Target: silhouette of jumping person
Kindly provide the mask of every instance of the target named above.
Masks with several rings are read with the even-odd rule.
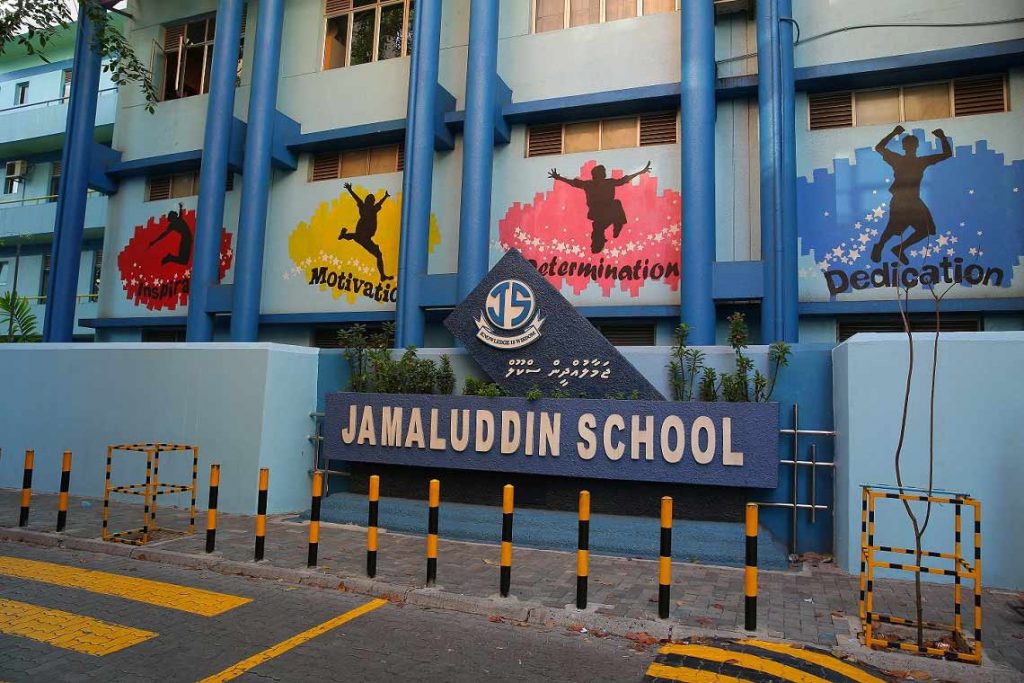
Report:
[[[377,202],[372,192],[362,199],[353,191],[351,183],[345,183],[344,187],[355,200],[358,207],[360,216],[357,222],[354,232],[349,232],[346,228],[342,228],[338,240],[351,240],[357,243],[376,258],[378,270],[382,281],[392,280],[394,276],[389,276],[385,274],[383,259],[380,247],[372,240],[378,228],[377,222],[378,214],[384,202],[390,197],[390,193],[386,191],[384,196]]]
[[[617,238],[627,221],[621,201],[615,198],[615,192],[617,187],[628,183],[640,175],[650,172],[652,163],[648,162],[646,166],[638,172],[615,179],[606,177],[606,168],[602,165],[595,166],[591,172],[592,180],[571,179],[561,176],[555,168],[550,170],[549,177],[584,191],[588,207],[588,218],[592,223],[591,247],[592,253],[600,253],[606,244],[605,230],[610,226],[614,226],[612,238]]]
[[[895,237],[900,236],[910,226],[914,230],[890,251],[905,265],[909,264],[905,252],[910,246],[936,234],[936,226],[930,211],[920,196],[920,187],[926,168],[952,157],[952,150],[949,140],[940,128],[931,132],[941,141],[942,151],[938,154],[921,157],[917,156],[919,141],[915,135],[908,135],[901,140],[905,154],[901,155],[888,149],[888,143],[906,130],[898,125],[874,147],[893,171],[894,178],[889,190],[892,195],[888,224],[872,251],[871,257],[874,262],[880,262],[885,244]]]
[[[179,236],[179,243],[177,253],[169,253],[162,259],[161,264],[176,263],[184,266],[188,266],[191,256],[193,237],[192,231],[182,217],[184,210],[184,205],[180,203],[178,212],[172,210],[168,214],[168,228],[150,243],[150,249],[170,234],[176,232]]]

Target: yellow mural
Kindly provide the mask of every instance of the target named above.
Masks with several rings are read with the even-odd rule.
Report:
[[[335,299],[344,296],[349,303],[355,303],[360,296],[381,303],[397,302],[397,275],[402,195],[392,196],[383,187],[372,191],[365,187],[345,183],[343,192],[337,197],[319,204],[309,221],[301,221],[289,237],[289,255],[295,267],[293,277],[304,277],[307,284],[329,292]],[[431,213],[427,251],[432,252],[442,241],[435,216]]]

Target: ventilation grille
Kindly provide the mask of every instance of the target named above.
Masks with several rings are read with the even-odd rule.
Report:
[[[52,167],[51,176],[54,177],[59,177],[62,173],[62,161],[55,161],[52,163]]]
[[[639,134],[640,146],[671,144],[677,143],[677,136],[676,111],[642,115],[639,120]]]
[[[600,332],[613,346],[653,346],[656,342],[655,325],[651,323],[641,324],[624,324],[610,323],[597,326]]]
[[[396,172],[400,172],[404,171],[405,153],[404,147],[405,147],[404,141],[398,144]]]
[[[72,81],[72,77],[73,71],[70,69],[65,69],[63,73],[64,79],[64,83],[69,83]]]
[[[333,349],[340,348],[338,337],[338,333],[341,327],[316,327],[313,332],[312,346],[316,348]]]
[[[562,124],[550,124],[530,127],[528,137],[528,148],[527,157],[562,154]]]
[[[172,26],[165,27],[165,34],[164,49],[167,51],[175,51],[179,49],[181,41],[184,36],[186,26],[184,23]]]
[[[226,179],[226,184],[225,188],[226,192],[231,192],[234,188],[234,172],[228,171]]]
[[[172,176],[159,176],[148,179],[148,186],[147,201],[156,201],[169,199],[171,195]]]
[[[336,152],[327,152],[314,155],[312,164],[311,177],[311,181],[320,181],[324,180],[335,179],[339,177],[340,153]]]
[[[852,93],[848,92],[840,93],[826,93],[810,94],[809,99],[809,126],[811,130],[853,126],[853,102]]]
[[[326,0],[325,7],[325,14],[328,16],[348,11],[352,9],[352,0]]]
[[[186,330],[182,327],[174,328],[145,328],[142,330],[141,341],[147,343],[174,343],[186,341]]]
[[[839,321],[837,328],[837,342],[841,343],[858,333],[906,333],[901,317],[895,316],[891,317],[863,320]],[[974,317],[958,318],[943,316],[940,319],[940,332],[975,332],[981,330],[980,320]],[[926,333],[935,331],[935,320],[933,316],[910,316],[910,326],[912,332]]]
[[[972,78],[958,79],[954,81],[954,96],[955,116],[1006,112],[1007,107],[1004,76],[1000,74]]]
[[[247,20],[248,10],[248,4],[243,5],[240,31],[242,36],[244,36],[246,31]]]

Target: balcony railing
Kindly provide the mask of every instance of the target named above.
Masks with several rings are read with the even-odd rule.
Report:
[[[76,294],[76,303],[91,302],[93,303],[98,301],[98,293],[95,294],[90,293],[86,294]],[[19,298],[23,298],[31,304],[41,305],[46,303],[48,297],[44,295],[34,296],[23,296],[19,295]]]
[[[34,197],[9,199],[7,200],[0,200],[0,209],[18,206],[31,206],[48,203],[55,203],[60,195],[54,194]],[[94,190],[88,190],[88,197],[100,196],[104,193]]]
[[[70,98],[62,96],[54,99],[24,104],[6,108],[0,110],[0,115],[20,111],[25,111],[64,104],[68,102]],[[98,93],[101,97],[106,96],[117,91],[117,87],[113,87],[99,90]]]

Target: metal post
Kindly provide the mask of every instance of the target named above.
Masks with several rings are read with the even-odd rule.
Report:
[[[105,469],[104,494],[102,521],[102,529],[101,536],[103,540],[109,540],[109,534],[108,530],[109,522],[109,508],[111,488],[112,455],[113,451],[113,446],[108,446],[107,451]]]
[[[758,534],[758,507],[756,503],[748,503],[746,507],[746,526],[745,531],[746,557],[744,581],[745,595],[745,629],[749,631],[756,631],[757,617],[758,570],[757,546]]]
[[[62,461],[62,465],[58,504],[58,514],[57,518],[56,531],[60,532],[64,531],[66,524],[68,505],[68,497],[72,459],[72,455],[71,451],[64,451]]]
[[[661,525],[660,534],[659,581],[658,610],[661,619],[669,619],[670,609],[671,574],[672,508],[672,497],[664,496],[661,500],[660,521]]]
[[[779,241],[777,252],[781,258],[775,263],[778,269],[779,291],[778,311],[781,316],[781,336],[775,338],[790,343],[797,343],[799,334],[798,291],[798,248],[796,183],[797,179],[796,150],[794,39],[792,0],[777,0],[777,44],[779,77],[777,82],[779,119],[778,126],[780,153],[779,162],[780,174],[775,181],[780,185],[779,194],[781,201],[780,222],[778,228]],[[773,340],[765,339],[765,344]]]
[[[219,492],[220,468],[220,464],[212,464],[210,474],[207,520],[206,545],[205,548],[206,553],[214,553],[216,536],[217,511]]]
[[[374,578],[376,574],[377,564],[378,538],[379,508],[379,485],[380,479],[378,475],[371,475],[369,483],[367,535],[367,574],[369,578]]]
[[[30,449],[25,451],[23,475],[23,483],[20,504],[19,519],[18,526],[23,527],[27,526],[29,517],[31,498],[32,479],[34,464],[34,451]]]
[[[257,341],[258,334],[267,211],[271,178],[271,160],[277,98],[284,0],[261,0],[256,31],[252,87],[249,103],[240,214],[236,252],[231,329],[231,340],[235,342]]]
[[[438,545],[438,530],[440,483],[438,479],[432,479],[429,483],[427,552],[427,571],[426,586],[432,586],[436,582]]]
[[[316,567],[318,551],[320,524],[321,505],[323,486],[323,473],[318,471],[313,474],[312,489],[312,496],[310,517],[308,550],[307,563],[307,567]]]
[[[681,105],[682,125],[680,150],[682,163],[683,239],[681,251],[682,267],[681,319],[690,326],[690,341],[696,345],[713,345],[715,341],[715,307],[712,290],[712,274],[715,257],[715,174],[716,69],[714,50],[715,10],[711,2],[684,2],[681,14]]]
[[[576,607],[581,610],[587,607],[588,595],[589,553],[590,491],[582,490],[579,495],[577,569],[577,588]]]
[[[89,13],[100,7],[94,0],[79,3],[78,20],[70,98],[65,128],[66,136],[62,157],[62,172],[59,185],[44,323],[43,338],[44,342],[72,342],[77,301],[77,289],[89,184],[89,173],[95,129],[101,58],[95,48],[95,28]]]
[[[514,503],[514,487],[508,484],[503,487],[502,528],[500,552],[500,596],[508,597],[510,589],[512,554],[512,538]]]
[[[198,199],[187,322],[186,340],[190,342],[207,342],[213,339],[214,316],[207,311],[209,289],[219,283],[219,261],[229,155],[241,30],[241,22],[244,0],[219,0],[217,14],[210,90],[207,107]]]
[[[781,172],[780,127],[780,89],[778,81],[778,27],[777,0],[759,0],[756,5],[758,92],[759,110],[760,196],[762,258],[764,275],[764,287],[761,310],[761,322],[762,338],[766,343],[781,338],[778,266],[780,258],[781,240],[778,232],[781,219],[781,198],[779,194],[779,176]]]
[[[269,470],[266,468],[261,468],[259,472],[259,485],[257,507],[256,532],[254,557],[255,561],[259,561],[264,560],[266,524],[266,516],[269,476]]]

